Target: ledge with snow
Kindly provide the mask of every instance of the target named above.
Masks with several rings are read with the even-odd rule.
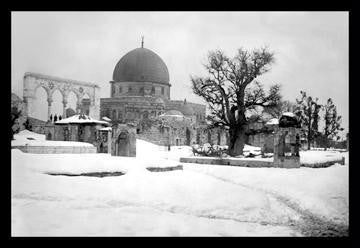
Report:
[[[24,130],[14,135],[14,140],[11,141],[11,145],[12,149],[18,149],[24,152],[29,153],[35,153],[39,154],[48,153],[96,153],[97,151],[96,147],[89,143],[84,142],[64,141],[54,141],[46,140],[45,135],[40,134],[32,132],[28,130]]]
[[[238,166],[245,167],[277,167],[274,163],[272,158],[262,158],[258,156],[253,158],[249,158],[223,157],[225,158],[217,157],[193,156],[180,157],[180,162],[185,163],[205,164],[218,165]],[[343,165],[345,164],[345,157],[338,152],[328,151],[300,151],[300,163],[302,167],[319,168],[328,167],[337,163]],[[247,145],[245,145],[244,149],[244,153],[251,153],[255,155],[261,155],[261,148]]]

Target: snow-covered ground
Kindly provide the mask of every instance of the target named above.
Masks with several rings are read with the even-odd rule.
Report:
[[[23,153],[16,149],[12,149],[12,236],[19,236],[299,236],[303,234],[293,226],[303,218],[302,209],[335,222],[347,225],[348,221],[348,166],[335,165],[328,168],[315,169],[309,168],[291,169],[269,168],[249,168],[191,164],[184,164],[184,170],[164,172],[148,172],[145,167],[157,166],[159,167],[180,165],[179,157],[192,155],[190,147],[172,147],[170,153],[166,149],[137,139],[137,158],[113,157],[107,154],[35,154]],[[54,176],[46,174],[77,174],[89,172],[120,172],[126,175],[112,177]]]

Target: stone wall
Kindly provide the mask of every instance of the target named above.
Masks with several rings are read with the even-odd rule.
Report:
[[[319,168],[323,168],[328,167],[337,163],[344,165],[345,163],[345,158],[339,159],[334,159],[333,161],[329,161],[316,163],[308,163],[306,164],[302,162],[300,166],[300,158],[290,158],[285,161],[281,163],[277,163],[272,161],[262,161],[254,159],[249,160],[251,159],[245,160],[246,159],[226,158],[202,157],[181,157],[179,162],[186,163],[193,163],[213,165],[226,165],[230,166],[253,167],[253,168],[260,167],[266,167],[289,168],[298,168],[302,167]]]
[[[181,157],[179,162],[188,163],[208,164],[211,165],[226,165],[230,166],[251,167],[273,167],[273,162],[271,161],[250,160],[244,160],[229,158],[219,158],[199,157]]]
[[[160,146],[165,146],[172,145],[173,142],[170,139],[170,129],[169,127],[163,128],[162,129],[157,126],[153,126],[148,129],[143,131],[143,132],[137,134],[137,138],[147,141]]]
[[[147,117],[157,116],[164,113],[164,102],[154,98],[147,98],[136,96],[131,97],[113,98],[101,98],[101,117],[105,116],[115,121],[122,123],[126,123],[132,121],[138,121],[143,119]]]
[[[45,154],[68,153],[72,153],[76,154],[83,153],[96,153],[97,151],[96,147],[92,147],[86,146],[83,147],[79,146],[15,146],[11,148],[14,149],[19,149],[23,152],[28,153]]]
[[[138,138],[158,145],[165,146],[177,146],[192,145],[197,144],[202,145],[206,143],[210,143],[216,145],[228,145],[227,131],[217,128],[210,130],[206,130],[206,126],[200,126],[202,127],[185,125],[186,123],[178,122],[168,127],[162,128],[157,124],[155,124],[146,129],[143,130],[137,134]]]
[[[166,99],[170,99],[170,85],[158,83],[148,82],[118,82],[110,81],[111,85],[111,89],[110,96],[113,98],[127,96],[140,96],[142,97],[147,96],[160,97]]]
[[[257,134],[248,136],[247,144],[258,147],[262,148],[262,151],[266,153],[273,153],[274,147],[274,134],[264,133],[259,133]],[[287,147],[286,152],[288,152],[291,150],[288,148]]]

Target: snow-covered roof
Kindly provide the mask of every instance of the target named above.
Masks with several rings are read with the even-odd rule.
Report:
[[[111,119],[105,116],[101,118],[103,119],[102,120],[109,122],[111,121]]]
[[[80,115],[75,115],[68,118],[63,119],[55,122],[55,124],[92,124],[92,123],[97,124],[109,125],[111,124],[105,121],[101,121],[94,119],[89,116],[82,114]]]
[[[182,115],[169,115],[161,114],[163,115],[159,115],[159,117],[173,117],[184,118],[184,116]]]
[[[110,131],[113,129],[110,127],[105,127],[98,130],[102,131]]]
[[[266,125],[278,125],[279,124],[279,120],[276,118],[272,118],[274,119],[270,119],[270,120],[266,122]]]
[[[290,112],[285,112],[281,115],[283,116],[296,117],[294,113]]]

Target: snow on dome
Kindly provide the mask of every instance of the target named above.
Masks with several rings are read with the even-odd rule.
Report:
[[[55,122],[55,124],[83,124],[87,123],[90,124],[92,123],[97,124],[110,125],[109,123],[105,121],[101,121],[94,119],[89,116],[82,114],[80,115],[75,115],[68,118],[63,119]]]

